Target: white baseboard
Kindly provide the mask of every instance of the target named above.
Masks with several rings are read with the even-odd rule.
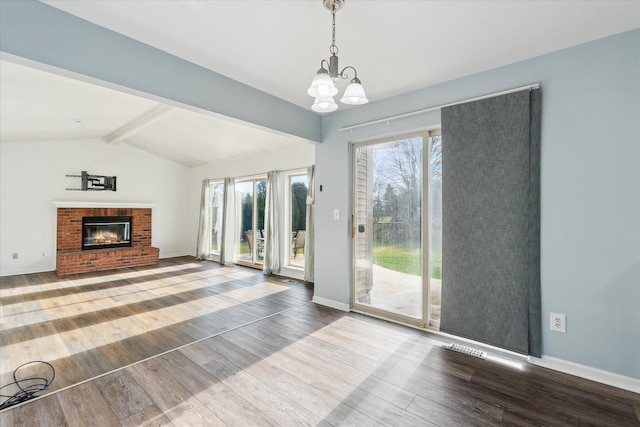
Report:
[[[182,252],[180,253],[162,254],[162,255],[158,257],[161,259],[173,258],[177,257],[190,256],[195,256],[188,252]]]
[[[326,298],[320,297],[314,295],[311,302],[321,305],[347,312],[350,311],[350,305]]]
[[[587,379],[633,392],[640,393],[640,379],[637,379],[606,371],[581,364],[543,355],[541,358],[530,357],[528,362],[534,365],[558,371]]]
[[[52,267],[42,267],[27,269],[22,269],[10,271],[0,271],[0,277],[4,277],[17,275],[30,274],[40,273],[52,271],[55,271],[55,265]]]

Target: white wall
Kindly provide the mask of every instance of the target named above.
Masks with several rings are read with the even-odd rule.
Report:
[[[190,210],[189,217],[190,229],[189,233],[194,237],[191,254],[195,256],[196,239],[198,226],[201,194],[200,193],[203,179],[222,179],[228,177],[236,178],[262,174],[275,170],[285,171],[293,169],[305,168],[315,164],[315,144],[301,142],[299,146],[294,149],[255,157],[251,157],[193,168],[189,171],[189,204]],[[281,275],[299,279],[303,279],[303,271],[282,267]],[[279,193],[284,212],[284,203],[285,187],[284,177],[282,177]],[[284,230],[284,216],[281,216],[280,229]],[[284,245],[281,245],[281,259],[284,259]]]
[[[178,256],[191,253],[194,245],[188,221],[189,206],[187,168],[124,144],[108,145],[101,141],[49,141],[25,143],[1,143],[0,149],[0,275],[10,275],[31,272],[50,271],[55,269],[56,231],[56,211],[52,201],[137,202],[154,203],[153,216],[152,245],[160,248],[160,257]],[[117,176],[117,191],[65,191],[67,187],[80,187],[80,178],[66,178],[65,174],[79,174],[83,169],[91,174]],[[19,253],[18,259],[12,259],[12,253]]]
[[[322,144],[318,144],[316,153],[317,185],[323,185],[324,191],[316,193],[316,231],[316,267],[315,297],[349,305],[350,287],[350,241],[347,214],[338,221],[332,219],[333,208],[350,212],[350,142],[417,130],[439,124],[439,114],[420,115],[345,132],[338,131],[341,127],[457,101],[533,83],[540,83],[542,92],[541,187],[541,256],[543,350],[544,356],[640,380],[640,54],[640,29],[629,32],[485,72],[325,116]],[[549,311],[567,315],[567,334],[549,331]]]

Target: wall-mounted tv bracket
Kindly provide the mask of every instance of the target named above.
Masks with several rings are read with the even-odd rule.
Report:
[[[117,176],[105,176],[88,174],[86,171],[82,171],[80,175],[64,175],[67,177],[81,178],[81,188],[65,188],[69,191],[116,191],[116,186]]]

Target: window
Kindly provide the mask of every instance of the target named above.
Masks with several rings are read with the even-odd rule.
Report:
[[[211,220],[212,230],[211,253],[218,256],[220,255],[222,232],[223,204],[224,184],[221,180],[217,182],[211,182],[212,196]]]
[[[253,266],[259,266],[263,264],[265,243],[264,236],[264,228],[266,193],[266,177],[261,177],[255,179],[240,181],[236,181],[235,188],[238,217],[236,223],[236,233],[234,258],[236,263]]]
[[[306,171],[292,172],[286,176],[287,187],[288,213],[288,235],[285,240],[289,243],[286,249],[285,255],[288,259],[287,266],[297,268],[304,268],[304,246],[306,238],[306,211],[307,207],[306,202],[308,190],[308,179]]]

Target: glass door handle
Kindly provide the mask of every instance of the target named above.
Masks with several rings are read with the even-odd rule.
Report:
[[[353,213],[351,216],[351,238],[353,239],[355,236],[355,221]]]

